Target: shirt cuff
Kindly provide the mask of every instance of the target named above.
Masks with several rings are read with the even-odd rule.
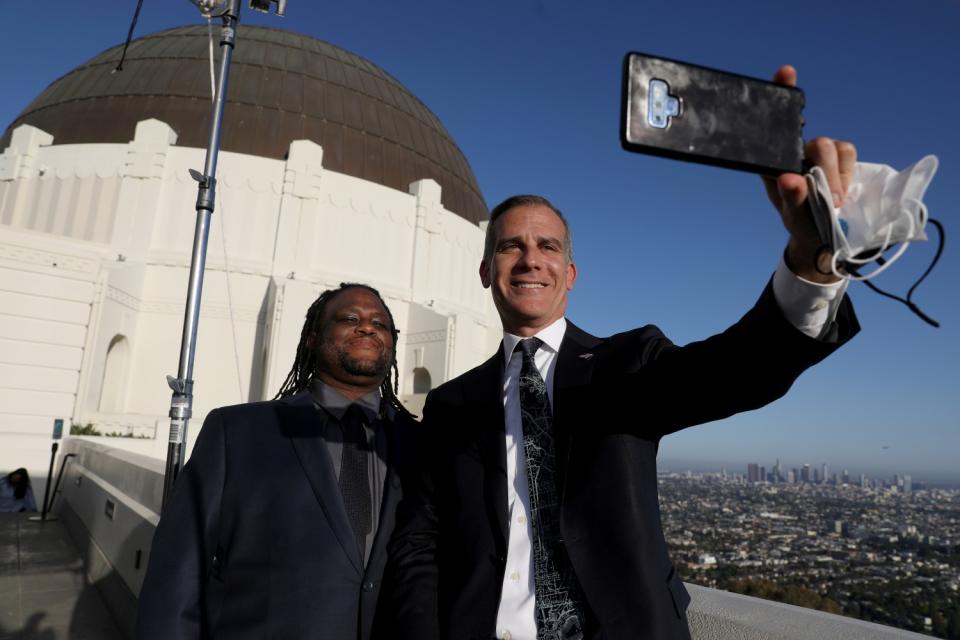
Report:
[[[786,319],[801,332],[813,338],[820,338],[828,333],[835,319],[841,301],[849,283],[846,279],[830,284],[815,283],[801,278],[790,271],[781,257],[772,282],[774,296]]]

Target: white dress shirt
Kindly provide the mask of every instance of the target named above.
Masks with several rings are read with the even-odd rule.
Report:
[[[514,353],[515,346],[524,338],[504,332],[502,347],[505,361],[503,388],[509,523],[508,546],[501,597],[496,624],[497,637],[503,640],[536,640],[535,591],[532,552],[532,528],[529,518],[530,501],[523,441],[518,381],[522,364],[522,355]],[[774,296],[784,315],[797,329],[812,337],[818,337],[828,329],[834,318],[847,285],[846,280],[830,285],[822,285],[802,279],[791,273],[781,258],[772,283]],[[535,363],[546,386],[551,409],[553,405],[553,385],[557,356],[567,325],[565,318],[560,318],[535,335],[544,342],[535,355]]]

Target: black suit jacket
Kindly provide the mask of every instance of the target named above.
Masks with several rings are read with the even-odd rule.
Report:
[[[784,394],[801,371],[819,361],[859,329],[848,300],[844,300],[838,317],[836,341],[824,342],[805,337],[785,320],[768,286],[755,307],[725,333],[682,347],[675,346],[653,325],[603,339],[591,336],[569,323],[560,349],[554,377],[553,411],[563,540],[587,600],[608,640],[689,638],[685,612],[690,599],[670,560],[661,528],[656,475],[656,455],[660,438],[669,432],[762,406]],[[399,637],[456,639],[493,638],[506,560],[508,533],[506,458],[502,393],[503,355],[499,353],[477,368],[435,389],[428,398],[424,413],[421,473],[410,477],[390,551],[391,611]]]
[[[412,422],[389,410],[391,419],[385,421],[391,452],[381,509],[380,524],[366,570],[345,510],[335,474],[320,428],[327,415],[316,409],[309,391],[285,399],[216,409],[207,416],[191,457],[177,481],[154,538],[138,611],[138,638],[322,638],[334,640],[365,640],[370,637],[386,558],[385,546],[394,525],[395,507],[400,498],[399,463],[403,458]]]

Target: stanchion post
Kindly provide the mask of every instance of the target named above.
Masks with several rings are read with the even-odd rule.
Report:
[[[46,522],[50,506],[51,485],[53,470],[59,445],[59,441],[63,435],[64,419],[54,419],[53,434],[52,435],[53,439],[50,462],[48,470],[43,502],[40,516],[30,516],[27,520],[38,522]]]
[[[42,508],[41,513],[41,520],[45,522],[48,508],[51,484],[53,479],[53,470],[56,456],[58,449],[58,442],[55,440],[52,444],[51,454]]]
[[[58,493],[65,467],[70,458],[76,457],[76,453],[68,453],[64,455],[54,488],[49,507],[51,511],[55,501]]]

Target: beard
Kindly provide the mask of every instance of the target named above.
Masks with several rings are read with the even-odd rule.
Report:
[[[342,350],[337,353],[339,363],[343,370],[352,375],[356,376],[385,378],[389,372],[391,364],[390,354],[386,352],[382,353],[380,357],[375,360],[355,358],[350,355],[345,351]]]

